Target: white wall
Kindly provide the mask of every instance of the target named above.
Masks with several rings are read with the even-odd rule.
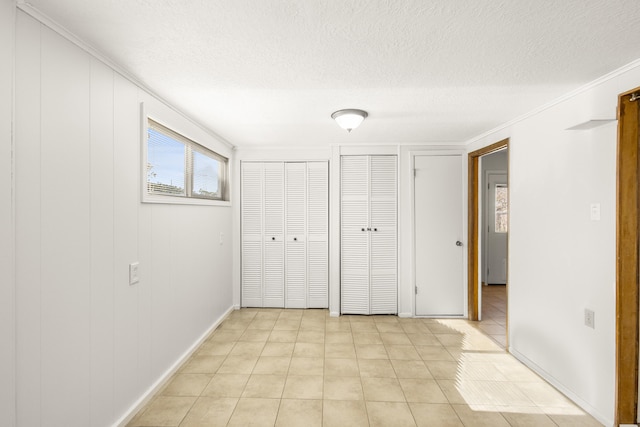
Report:
[[[152,204],[140,204],[141,159],[140,103],[150,104],[181,129],[189,129],[205,144],[229,157],[232,150],[57,33],[20,11],[16,22],[15,189],[17,364],[17,425],[102,426],[112,424],[128,414],[138,402],[232,306],[232,242],[219,245],[219,233],[231,234],[231,207]],[[128,264],[140,261],[140,283],[128,285]]]
[[[569,132],[565,129],[590,119],[614,118],[618,94],[636,87],[640,79],[640,62],[623,72],[608,76],[559,103],[474,142],[467,148],[472,151],[510,136],[509,166],[510,200],[509,265],[509,335],[510,349],[514,355],[532,367],[606,425],[613,425],[615,390],[615,298],[616,126],[613,122],[591,130]],[[584,308],[595,310],[595,330],[584,326]],[[590,203],[601,203],[601,221],[590,221]]]
[[[13,98],[12,94],[13,60],[14,2],[10,0],[0,0],[0,426],[12,426],[15,422],[15,387],[14,383],[15,361],[15,343],[14,330],[15,326],[14,299],[13,195],[12,186],[12,112]]]

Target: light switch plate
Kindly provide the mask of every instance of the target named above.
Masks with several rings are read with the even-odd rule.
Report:
[[[594,311],[589,309],[585,309],[584,312],[584,320],[585,326],[595,329],[595,315]]]
[[[590,216],[592,221],[599,221],[600,219],[600,203],[592,203],[590,206]]]
[[[135,263],[131,263],[129,266],[129,285],[133,285],[139,282],[139,276],[138,274],[139,264],[140,263],[136,262]]]

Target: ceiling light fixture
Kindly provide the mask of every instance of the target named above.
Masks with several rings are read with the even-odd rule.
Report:
[[[331,116],[337,123],[341,128],[345,129],[349,132],[358,127],[368,115],[366,111],[358,109],[342,109],[344,110],[339,110],[333,113]]]

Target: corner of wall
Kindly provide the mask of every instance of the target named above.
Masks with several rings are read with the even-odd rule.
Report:
[[[15,350],[16,341],[15,332],[15,251],[14,202],[13,153],[14,149],[13,132],[13,96],[14,70],[15,4],[14,0],[1,0],[0,5],[0,166],[0,331],[0,425],[13,427],[16,423]]]

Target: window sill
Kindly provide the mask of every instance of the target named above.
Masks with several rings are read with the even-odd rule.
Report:
[[[197,198],[179,197],[156,195],[143,194],[142,199],[142,203],[165,204],[195,205],[206,206],[212,206],[231,207],[231,201],[201,199]]]

